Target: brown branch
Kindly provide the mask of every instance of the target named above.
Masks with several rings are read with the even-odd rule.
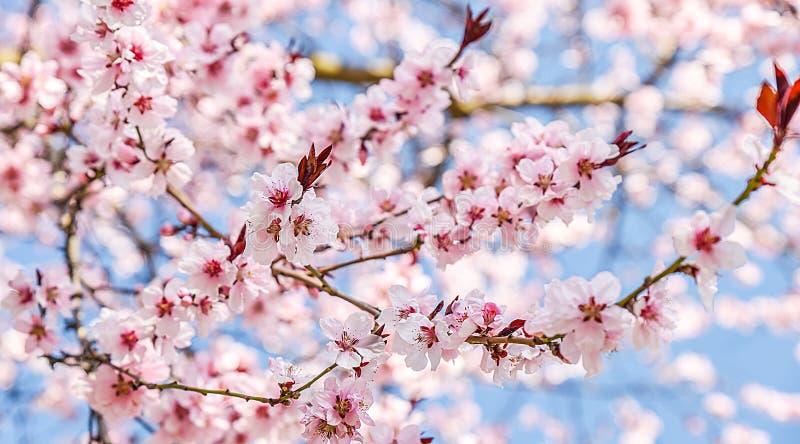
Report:
[[[207,231],[210,236],[228,242],[227,236],[226,236],[214,228],[194,206],[186,194],[182,191],[174,187],[170,184],[167,184],[167,193],[171,196],[197,219],[198,223]]]
[[[776,159],[778,154],[782,148],[784,139],[784,135],[780,133],[776,133],[773,138],[773,146],[767,159],[761,166],[757,168],[756,173],[748,179],[745,189],[732,201],[732,206],[738,206],[749,198],[751,194],[765,184],[764,177],[768,172],[769,168]],[[679,272],[682,264],[687,258],[682,256],[674,260],[666,269],[654,276],[647,276],[641,285],[619,300],[616,304],[621,307],[625,307],[636,298],[639,294],[647,289],[652,285],[671,274]]]
[[[533,347],[539,345],[546,345],[564,337],[564,334],[551,337],[542,336],[542,337],[535,336],[530,338],[513,336],[494,336],[496,337],[487,336],[473,335],[467,338],[465,342],[472,344],[487,345],[506,344],[518,344],[527,345]]]
[[[476,101],[464,102],[454,100],[450,108],[451,115],[455,117],[465,117],[479,110],[489,110],[497,108],[515,108],[527,106],[561,107],[595,105],[609,103],[623,105],[627,92],[606,92],[591,84],[568,84],[553,86],[531,85],[526,88],[524,95],[516,99],[507,99],[489,102]],[[352,83],[376,83],[385,78],[391,78],[394,67],[389,66],[373,69],[369,69],[344,66],[332,58],[319,54],[311,54],[311,59],[316,70],[316,79]],[[666,97],[664,108],[673,111],[736,115],[739,111],[719,105],[711,106],[700,103]],[[657,69],[651,77],[663,74]],[[668,58],[666,62],[671,62]],[[668,68],[668,64],[663,69]]]
[[[335,368],[336,364],[329,365],[305,384],[294,390],[288,391],[278,398],[271,398],[237,392],[226,389],[211,389],[186,385],[175,381],[167,383],[154,383],[145,381],[136,373],[112,363],[107,356],[86,353],[82,355],[65,354],[60,357],[49,355],[42,356],[49,360],[51,366],[60,363],[68,366],[83,367],[82,363],[88,362],[98,365],[105,365],[131,378],[134,387],[144,387],[151,390],[178,390],[196,393],[203,395],[216,395],[236,398],[267,404],[273,406],[286,403],[292,399],[297,399],[301,392],[309,388],[316,382]]]
[[[332,296],[339,298],[376,317],[381,313],[378,308],[349,296],[330,286],[321,274],[314,267],[308,266],[309,272],[313,274],[313,277],[303,272],[280,267],[273,264],[272,269],[273,276],[283,276],[292,278],[300,282],[309,287],[326,292]]]
[[[418,238],[412,245],[382,253],[365,256],[332,265],[318,268],[318,272],[322,275],[325,275],[332,271],[350,266],[356,264],[373,260],[384,259],[393,256],[402,255],[416,251],[423,245],[422,239]]]

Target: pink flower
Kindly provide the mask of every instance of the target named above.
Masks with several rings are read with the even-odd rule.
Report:
[[[498,200],[493,188],[487,186],[483,186],[475,190],[464,190],[455,195],[456,219],[459,225],[469,227],[475,234],[478,239],[483,240],[489,240],[498,227],[497,211],[498,207]]]
[[[412,313],[419,313],[423,314],[430,313],[433,309],[437,299],[432,295],[418,296],[411,293],[406,287],[399,285],[393,285],[387,290],[391,306],[381,311],[380,315],[376,320],[378,324],[384,325],[387,330],[396,330],[401,323],[406,321]]]
[[[565,357],[572,362],[576,362],[582,355],[583,365],[589,376],[597,374],[602,368],[601,352],[613,350],[619,341],[632,326],[634,319],[630,312],[614,304],[621,291],[620,281],[609,272],[601,272],[590,281],[575,277],[562,281],[556,280],[545,287],[544,307],[542,331],[549,336],[560,334],[566,335],[562,341],[560,350]],[[525,327],[529,331],[538,331],[537,325],[530,325]]]
[[[94,322],[91,329],[93,334],[103,351],[109,354],[116,360],[122,360],[128,358],[138,361],[144,356],[147,350],[147,343],[151,338],[149,325],[135,314],[124,311],[114,311],[105,307],[101,311],[99,319]]]
[[[178,265],[178,269],[189,276],[187,280],[187,286],[198,289],[200,294],[217,298],[219,286],[228,286],[232,284],[236,274],[235,267],[227,260],[230,253],[229,247],[221,242],[214,242],[203,239],[198,239],[193,242],[187,253]]]
[[[144,387],[136,387],[132,378],[106,365],[101,365],[93,374],[95,378],[91,382],[91,391],[88,398],[89,402],[95,410],[103,412],[104,416],[111,420],[135,417],[141,413],[143,405],[148,398],[147,394],[148,390]]]
[[[329,206],[323,199],[316,197],[314,190],[309,190],[304,194],[301,186],[297,179],[297,170],[292,164],[284,163],[275,168],[271,176],[266,177],[258,173],[254,174],[252,180],[253,189],[250,200],[244,209],[248,214],[247,240],[245,254],[262,263],[269,263],[279,251],[285,255],[289,261],[302,265],[309,264],[311,255],[318,245],[335,241],[339,226],[332,219]]]
[[[602,162],[617,155],[618,151],[617,145],[611,145],[587,131],[578,134],[575,139],[567,143],[565,157],[558,161],[558,166],[554,177],[557,182],[567,185],[579,184],[578,196],[585,202],[595,202],[610,199],[618,184],[621,180],[620,176],[615,176],[608,168],[596,168]]]
[[[521,159],[516,166],[516,170],[524,182],[531,186],[523,187],[521,194],[524,202],[528,205],[532,205],[538,203],[547,196],[560,196],[566,187],[561,183],[557,183],[554,178],[556,163],[552,157],[545,156],[535,161],[527,158]]]
[[[187,163],[195,154],[193,143],[177,130],[172,128],[143,131],[143,138],[147,162],[143,163],[137,168],[138,174],[143,174],[150,196],[157,196],[164,193],[168,185],[181,189],[192,178],[192,172]]]
[[[172,58],[166,46],[152,39],[147,30],[142,27],[123,27],[114,32],[111,40],[100,42],[94,53],[86,57],[83,63],[83,68],[78,72],[94,81],[94,92],[98,93],[110,90],[116,86],[145,85],[154,77],[159,78],[162,84],[166,82],[163,65]]]
[[[67,88],[66,84],[57,76],[58,65],[54,60],[43,62],[38,54],[31,51],[24,54],[18,64],[7,62],[0,65],[0,124],[6,125],[16,121],[23,121],[34,116],[38,106],[46,110],[52,110],[58,106],[64,98]],[[5,122],[6,118],[12,122]],[[8,116],[6,110],[10,111]]]
[[[648,287],[647,293],[638,297],[633,304],[632,311],[636,319],[633,331],[633,344],[638,350],[645,347],[656,349],[671,339],[672,332],[676,325],[676,313],[670,305],[667,290],[667,280],[662,280]],[[663,265],[658,268],[663,269]]]
[[[423,52],[408,54],[395,69],[393,75],[396,90],[400,95],[407,96],[418,94],[430,94],[433,90],[437,90],[448,85],[452,78],[452,70],[446,66],[452,55],[451,48],[432,45]]]
[[[493,224],[499,229],[503,239],[507,242],[513,239],[515,233],[519,222],[520,204],[518,193],[515,187],[510,186],[503,189],[497,198],[496,208],[492,208],[489,215]]]
[[[192,294],[193,298],[192,303],[187,305],[188,310],[197,323],[197,332],[200,337],[206,337],[215,325],[230,318],[230,311],[227,305],[214,296],[206,295],[197,296]],[[185,297],[183,304],[186,304]]]
[[[13,280],[8,282],[9,289],[2,301],[1,307],[6,310],[10,311],[12,315],[16,315],[36,305],[35,293],[35,289],[22,271],[18,271]]]
[[[323,333],[332,342],[328,342],[328,349],[337,353],[336,364],[344,368],[357,368],[364,362],[368,362],[384,349],[383,340],[378,336],[370,333],[375,324],[373,317],[366,313],[361,311],[350,314],[344,324],[334,318],[324,318],[319,322]]]
[[[472,242],[471,230],[467,227],[456,225],[452,217],[446,214],[440,214],[431,219],[429,223],[425,226],[425,232],[428,237],[424,245],[425,249],[433,255],[439,268],[444,269],[446,266],[454,263],[466,255],[475,252],[480,246],[478,242]]]
[[[99,18],[105,22],[110,28],[115,29],[125,26],[135,26],[141,24],[148,14],[148,5],[146,1],[140,0],[91,0],[92,7],[94,6]]]
[[[411,313],[405,321],[397,325],[397,334],[392,345],[393,352],[406,356],[405,361],[406,365],[413,370],[418,371],[425,369],[430,361],[431,370],[436,370],[442,358],[442,341],[440,335],[446,338],[448,327],[440,318],[434,322],[425,315],[417,313]]]
[[[45,354],[49,354],[53,352],[59,341],[58,337],[54,330],[54,317],[50,317],[45,319],[38,313],[30,313],[27,317],[23,316],[19,317],[14,323],[14,328],[19,331],[27,335],[24,348],[26,353],[31,353],[36,350],[38,350]]]
[[[352,105],[354,131],[361,133],[365,133],[371,129],[385,130],[396,126],[397,118],[397,109],[390,101],[385,91],[379,85],[373,85],[368,88],[365,94],[360,94],[355,97]]]
[[[348,443],[352,440],[361,441],[361,435],[358,430],[364,425],[374,425],[372,418],[367,414],[367,410],[372,404],[372,394],[365,386],[363,380],[348,378],[340,381],[332,376],[325,380],[323,389],[316,392],[310,405],[305,408],[305,414],[302,421],[306,427],[302,437],[307,438],[310,444],[327,443]]]
[[[481,370],[488,373],[492,373],[493,382],[498,385],[502,385],[506,381],[512,381],[516,379],[518,371],[522,370],[526,373],[530,374],[536,372],[541,366],[545,356],[545,352],[542,348],[529,346],[524,344],[507,344],[491,350],[484,347],[481,363]]]
[[[312,254],[318,246],[332,243],[336,241],[339,228],[332,216],[330,207],[323,199],[316,197],[313,189],[308,191],[301,202],[292,206],[291,218],[282,227],[280,234],[279,248],[289,261],[299,265],[305,265],[311,263]]]
[[[459,191],[474,190],[482,186],[488,171],[486,160],[478,150],[470,149],[464,146],[459,146],[454,150],[455,168],[449,169],[445,171],[442,177],[442,186],[445,196],[451,198],[456,195]]]
[[[65,270],[57,269],[53,269],[42,272],[41,284],[37,287],[36,299],[39,304],[49,310],[57,311],[63,316],[70,316],[71,304],[71,299],[76,289]]]
[[[266,219],[276,216],[287,219],[291,212],[291,207],[294,201],[300,198],[303,190],[297,179],[297,167],[290,163],[282,163],[273,169],[272,174],[268,177],[256,172],[251,178],[251,204],[250,211],[251,217],[260,216]]]
[[[279,357],[275,358],[269,358],[268,365],[273,377],[278,384],[289,388],[301,385],[309,379],[302,371],[299,367]]]
[[[165,125],[165,120],[170,118],[175,114],[177,107],[177,101],[163,91],[163,85],[155,79],[147,79],[147,86],[143,87],[141,91],[130,90],[124,95],[123,100],[129,111],[127,118],[130,124],[135,125],[143,129],[147,129],[161,127]],[[171,130],[176,133],[177,131]]]
[[[673,241],[676,251],[684,257],[689,257],[697,253],[695,262],[699,269],[697,276],[698,287],[702,301],[707,310],[711,310],[717,282],[716,272],[719,270],[736,268],[744,264],[746,258],[743,247],[735,241],[725,240],[734,230],[735,222],[735,207],[727,206],[710,216],[702,211],[697,211],[690,222],[679,225],[673,232]]]
[[[709,217],[705,212],[699,211],[694,215],[689,224],[683,224],[676,228],[673,233],[674,246],[679,255],[688,257],[698,253],[695,263],[702,269],[717,270],[735,268],[743,264],[746,260],[742,246],[735,241],[723,240],[733,232],[735,224],[735,207],[727,206]]]
[[[246,307],[253,301],[261,297],[265,297],[270,293],[276,291],[274,288],[275,284],[272,278],[270,267],[264,264],[259,263],[246,256],[240,256],[236,264],[237,268],[237,273],[236,280],[230,289],[229,294],[228,306],[235,313],[242,313]]]
[[[233,29],[226,23],[218,23],[211,26],[205,26],[197,22],[190,22],[184,28],[184,33],[188,43],[184,49],[186,53],[185,56],[190,65],[199,64],[211,64],[222,58],[225,54],[231,50],[231,43],[235,36]]]
[[[182,304],[181,297],[186,291],[180,279],[172,279],[165,285],[151,285],[143,289],[140,294],[140,302],[142,306],[139,312],[143,319],[154,323],[157,334],[172,337],[177,336],[181,329],[181,323],[189,320],[185,308]]]

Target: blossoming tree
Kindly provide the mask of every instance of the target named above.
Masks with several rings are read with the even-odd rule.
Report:
[[[481,11],[456,2],[283,0],[66,0],[3,10],[0,55],[0,244],[6,252],[0,272],[0,384],[10,412],[51,411],[83,429],[62,438],[94,442],[329,443],[531,442],[513,428],[539,428],[547,441],[588,440],[576,406],[562,415],[534,405],[513,408],[519,418],[487,423],[474,411],[500,409],[499,404],[472,392],[487,383],[532,394],[591,384],[619,360],[649,361],[641,367],[668,390],[688,381],[703,400],[683,423],[689,433],[729,442],[767,442],[769,434],[735,419],[738,402],[780,421],[800,420],[800,396],[755,382],[727,389],[716,384],[712,362],[697,352],[670,353],[670,342],[698,337],[714,322],[720,326],[798,332],[800,316],[796,277],[774,297],[745,300],[767,269],[797,273],[799,198],[793,119],[800,101],[800,85],[781,69],[795,65],[800,25],[795,2],[610,0],[604,2],[491,0]],[[662,422],[632,390],[617,397],[610,410],[619,429],[591,432],[629,442],[653,442],[663,430]],[[736,76],[744,92],[725,86]],[[623,227],[627,215],[641,227]],[[721,287],[734,296],[714,297]]]

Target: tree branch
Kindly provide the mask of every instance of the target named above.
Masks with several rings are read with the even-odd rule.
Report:
[[[215,229],[193,205],[187,195],[180,190],[174,187],[170,184],[167,185],[167,193],[171,196],[197,219],[198,223],[207,231],[210,236],[227,242],[227,237],[219,231]]]
[[[622,104],[628,92],[616,92],[604,91],[592,84],[567,84],[554,86],[531,85],[526,87],[524,95],[516,99],[506,99],[489,102],[474,101],[464,102],[454,100],[449,110],[454,117],[465,117],[479,110],[490,110],[496,108],[515,108],[527,106],[561,107],[595,105],[607,103]],[[358,84],[365,83],[376,83],[385,78],[391,78],[394,66],[384,66],[372,69],[345,66],[332,58],[318,53],[309,55],[316,70],[316,79]],[[720,105],[710,106],[699,103],[666,97],[664,109],[676,111],[721,114],[737,114],[739,111]],[[657,69],[645,82],[664,73]],[[672,62],[671,58],[666,61],[662,70],[666,69]]]
[[[145,381],[137,374],[112,363],[107,356],[92,354],[75,355],[65,354],[60,357],[49,355],[43,355],[52,365],[59,363],[69,366],[81,366],[81,362],[88,362],[111,367],[116,371],[130,377],[135,387],[144,387],[151,390],[177,390],[198,393],[204,396],[215,395],[231,397],[267,404],[273,406],[286,403],[292,399],[297,399],[301,392],[309,388],[317,381],[336,368],[336,364],[329,365],[305,384],[294,390],[290,390],[277,398],[271,398],[237,392],[226,389],[211,389],[186,385],[175,381],[167,383],[154,383]]]
[[[317,270],[321,275],[325,275],[330,272],[338,269],[347,267],[356,264],[373,260],[384,259],[393,256],[402,255],[416,251],[421,247],[423,243],[421,239],[417,238],[415,242],[410,246],[372,255],[365,256],[325,267],[321,267]]]
[[[773,146],[767,159],[761,166],[757,168],[756,173],[748,179],[745,189],[732,201],[732,206],[738,206],[749,198],[753,192],[765,184],[764,177],[768,172],[769,168],[776,159],[778,154],[781,150],[784,139],[783,135],[776,133],[773,138]],[[654,276],[646,276],[642,284],[616,303],[619,307],[625,307],[641,293],[657,282],[669,275],[678,272],[682,263],[688,258],[681,256],[676,259],[664,270],[660,273]]]

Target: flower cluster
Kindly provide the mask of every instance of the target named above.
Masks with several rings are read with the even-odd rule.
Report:
[[[297,169],[293,164],[284,163],[277,166],[268,177],[258,173],[254,174],[251,183],[252,187],[250,200],[245,208],[248,215],[245,253],[262,263],[270,263],[280,252],[291,262],[301,265],[309,264],[313,253],[318,246],[335,242],[339,227],[332,220],[330,207],[322,198],[318,197],[313,189],[306,190],[297,179]]]

